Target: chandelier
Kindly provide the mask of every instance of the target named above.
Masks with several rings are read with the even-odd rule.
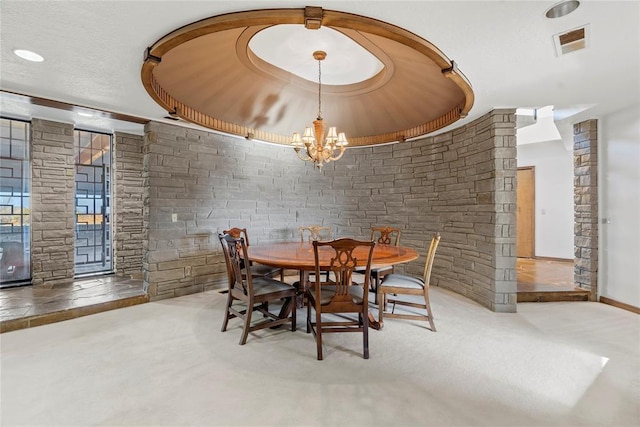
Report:
[[[317,119],[313,121],[314,132],[312,133],[311,127],[307,126],[302,136],[297,132],[293,134],[291,143],[297,155],[301,160],[314,162],[316,167],[321,169],[324,163],[340,159],[344,153],[345,147],[348,143],[344,132],[337,133],[336,127],[330,127],[326,138],[324,135],[326,126],[321,111],[321,61],[326,58],[326,52],[322,51],[314,51],[313,56],[318,62],[318,112]],[[301,152],[304,145],[304,152]]]

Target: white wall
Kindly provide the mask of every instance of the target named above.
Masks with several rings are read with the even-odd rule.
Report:
[[[570,259],[574,258],[573,154],[572,150],[567,151],[562,141],[550,141],[517,146],[517,167],[535,166],[535,255],[539,257],[546,257]]]
[[[640,104],[616,114],[601,119],[599,142],[599,179],[601,222],[600,226],[599,263],[599,295],[640,308]],[[603,225],[602,221],[611,221]]]

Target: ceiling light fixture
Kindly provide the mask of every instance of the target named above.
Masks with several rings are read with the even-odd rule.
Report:
[[[580,6],[580,2],[576,0],[566,0],[568,1],[563,1],[553,6],[546,11],[545,16],[550,19],[562,17],[567,15],[571,13],[576,10]]]
[[[326,58],[326,52],[322,51],[314,51],[313,56],[318,62],[318,112],[317,119],[313,121],[314,134],[309,126],[306,127],[302,136],[297,132],[293,133],[291,144],[299,158],[304,161],[310,161],[314,163],[318,169],[322,168],[323,164],[340,159],[344,153],[345,147],[348,143],[344,132],[337,133],[336,127],[331,126],[326,137],[324,136],[326,125],[321,113],[321,61]],[[301,150],[304,144],[305,151],[302,155]]]
[[[23,59],[33,62],[43,62],[44,58],[40,55],[34,52],[27,50],[20,49],[16,49],[13,51],[15,55]]]

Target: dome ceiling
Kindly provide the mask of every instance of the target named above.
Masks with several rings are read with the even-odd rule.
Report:
[[[281,144],[289,144],[293,132],[299,132],[314,120],[318,112],[318,66],[312,56],[315,47],[301,35],[292,46],[277,40],[278,26],[298,26],[305,31],[314,33],[328,56],[322,64],[322,114],[327,123],[346,133],[351,146],[366,146],[417,137],[447,126],[466,115],[473,105],[474,97],[470,84],[452,61],[429,42],[406,30],[371,18],[313,7],[299,9],[275,9],[248,11],[215,16],[178,29],[162,38],[147,50],[141,74],[146,89],[153,99],[174,116],[219,131]],[[360,53],[346,42],[330,42],[333,37],[320,34],[319,28],[333,30],[360,47]],[[281,52],[265,53],[270,43]],[[359,63],[367,64],[361,74],[357,69]],[[310,69],[304,71],[304,61],[310,62]],[[287,55],[291,55],[291,66],[287,66]],[[336,61],[330,63],[333,48]],[[356,83],[329,84],[344,81]],[[367,53],[375,58],[366,58]]]

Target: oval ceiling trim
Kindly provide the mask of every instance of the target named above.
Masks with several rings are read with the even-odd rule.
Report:
[[[174,98],[156,79],[153,71],[160,63],[164,54],[182,44],[201,36],[231,29],[284,24],[321,25],[328,26],[338,30],[346,29],[365,34],[373,34],[403,44],[430,59],[439,67],[443,75],[451,80],[463,94],[463,100],[438,117],[420,125],[382,134],[358,137],[350,137],[350,146],[365,146],[404,140],[421,136],[445,127],[466,116],[473,105],[474,95],[470,83],[457,68],[455,63],[449,59],[433,44],[409,31],[379,20],[349,13],[307,7],[300,9],[271,9],[237,12],[211,17],[180,28],[166,35],[147,49],[141,71],[141,78],[145,89],[153,99],[170,113],[190,122],[223,132],[275,143],[289,145],[290,136],[269,132],[222,120],[200,112]]]

